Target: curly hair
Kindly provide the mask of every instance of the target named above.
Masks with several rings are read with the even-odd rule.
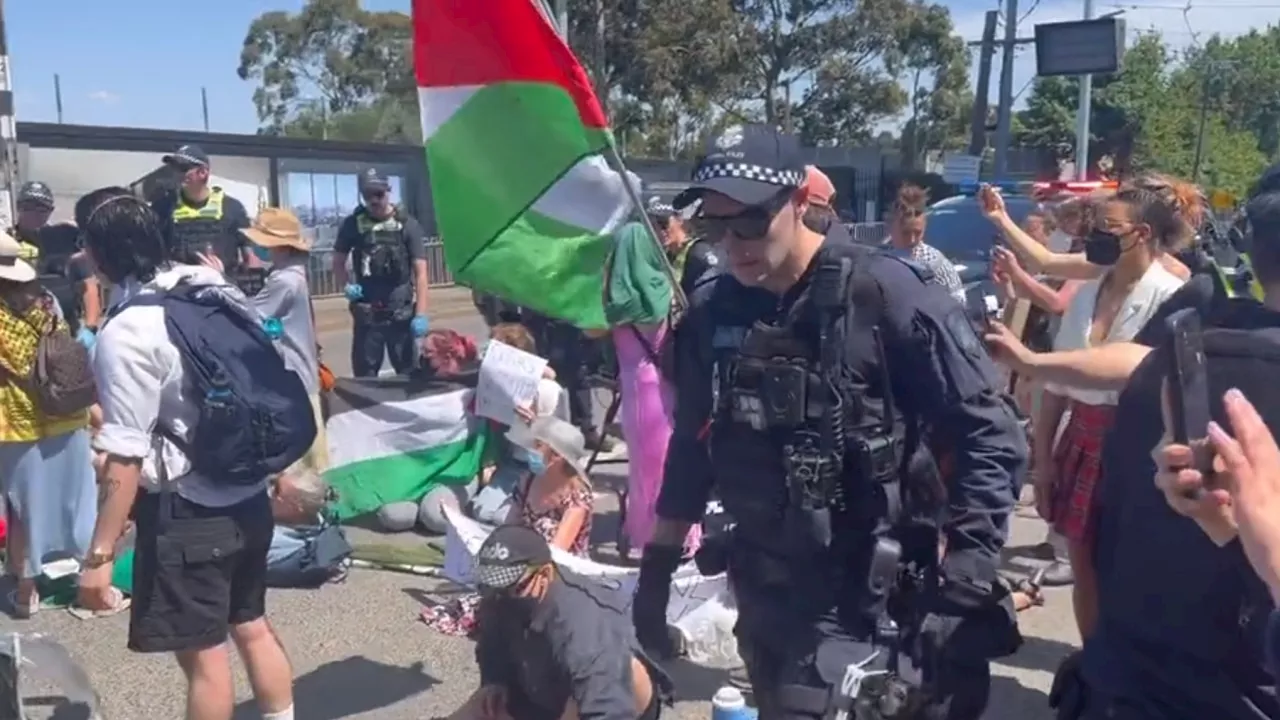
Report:
[[[126,188],[111,186],[95,190],[81,197],[75,204],[74,215],[84,243],[100,271],[115,284],[132,277],[144,283],[153,279],[158,269],[171,260],[158,215],[143,201]]]
[[[1194,239],[1196,231],[1203,221],[1205,210],[1205,199],[1199,188],[1193,184],[1160,174],[1145,174],[1124,183],[1111,198],[1129,205],[1132,220],[1151,226],[1156,247],[1167,252],[1176,252],[1186,248]]]

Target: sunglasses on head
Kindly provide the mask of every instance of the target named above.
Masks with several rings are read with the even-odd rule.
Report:
[[[787,187],[765,202],[747,207],[735,214],[722,216],[705,214],[705,210],[699,213],[698,219],[702,229],[708,239],[718,241],[731,232],[736,237],[745,240],[758,240],[765,237],[775,217],[789,202],[794,190]]]

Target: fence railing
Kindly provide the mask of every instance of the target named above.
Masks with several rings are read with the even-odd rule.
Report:
[[[308,271],[311,293],[313,297],[335,296],[343,293],[343,288],[339,287],[333,273],[333,264],[334,252],[332,248],[318,248],[311,253]],[[429,285],[433,287],[446,287],[454,284],[453,278],[446,265],[443,244],[437,237],[428,240],[426,248],[427,254]]]

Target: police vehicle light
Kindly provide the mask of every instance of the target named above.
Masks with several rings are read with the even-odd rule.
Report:
[[[982,185],[990,185],[998,189],[1003,193],[1014,194],[1023,192],[1029,188],[1030,184],[1025,182],[1011,181],[1001,181],[1003,182],[981,183],[961,183],[957,186],[960,194],[969,195],[977,194]]]
[[[1103,189],[1117,189],[1119,184],[1114,181],[1055,181],[1053,182],[1040,182],[1034,183],[1034,190],[1039,191],[1078,193],[1088,193]]]

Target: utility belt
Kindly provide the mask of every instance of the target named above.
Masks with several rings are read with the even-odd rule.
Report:
[[[350,309],[355,323],[361,325],[387,325],[399,322],[407,322],[413,317],[413,306],[408,304],[389,301],[372,301],[358,300],[350,303]]]

